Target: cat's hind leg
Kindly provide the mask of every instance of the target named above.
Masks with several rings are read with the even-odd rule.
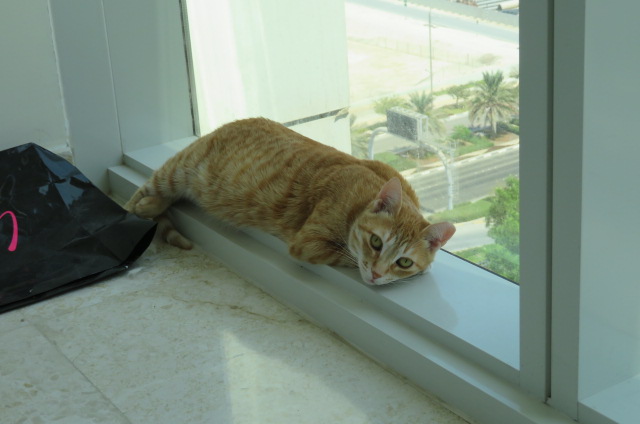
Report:
[[[177,230],[167,215],[164,213],[154,219],[158,224],[158,233],[162,240],[163,240],[169,244],[185,250],[189,250],[193,248],[193,243],[181,234]]]

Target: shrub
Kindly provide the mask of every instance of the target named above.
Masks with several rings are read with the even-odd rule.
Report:
[[[433,214],[427,218],[431,222],[449,221],[454,223],[465,222],[480,218],[486,216],[491,205],[491,200],[483,199],[475,202],[467,202],[462,204],[456,205],[453,209]]]
[[[503,122],[498,122],[497,127],[499,132],[510,132],[519,135],[519,126],[514,124]]]
[[[455,126],[451,135],[451,139],[456,140],[469,141],[471,140],[473,136],[473,132],[467,126],[461,125],[457,125],[459,126]]]
[[[520,271],[519,270],[519,255],[498,244],[492,244],[490,245],[484,246],[485,254],[485,260],[481,265],[492,271],[501,275],[506,278],[519,284]]]
[[[455,252],[456,255],[471,262],[475,263],[516,283],[519,283],[520,272],[519,269],[519,256],[500,245],[496,244],[492,244],[474,248],[468,249],[461,251]]]

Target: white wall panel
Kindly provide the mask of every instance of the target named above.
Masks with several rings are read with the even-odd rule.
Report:
[[[637,44],[640,34],[637,18],[640,14],[640,3],[633,0],[616,1],[616,7],[597,1],[588,1],[586,11],[583,173],[581,294],[580,369],[580,397],[586,397],[640,374],[640,280],[638,276],[638,261],[640,228],[637,224],[640,213],[640,147],[638,132],[638,115],[640,60]]]
[[[68,137],[63,98],[60,83],[48,4],[47,0],[0,1],[0,150],[28,142],[35,142],[46,148],[57,150],[68,144]]]

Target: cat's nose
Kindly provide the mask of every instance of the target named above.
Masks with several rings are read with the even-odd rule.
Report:
[[[376,271],[372,271],[372,279],[375,280],[381,277],[381,274],[377,273]]]

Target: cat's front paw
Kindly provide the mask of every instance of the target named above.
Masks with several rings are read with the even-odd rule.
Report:
[[[154,218],[161,214],[166,210],[169,205],[169,202],[165,201],[166,200],[159,196],[146,196],[139,200],[135,205],[132,212],[139,216],[143,218]]]

